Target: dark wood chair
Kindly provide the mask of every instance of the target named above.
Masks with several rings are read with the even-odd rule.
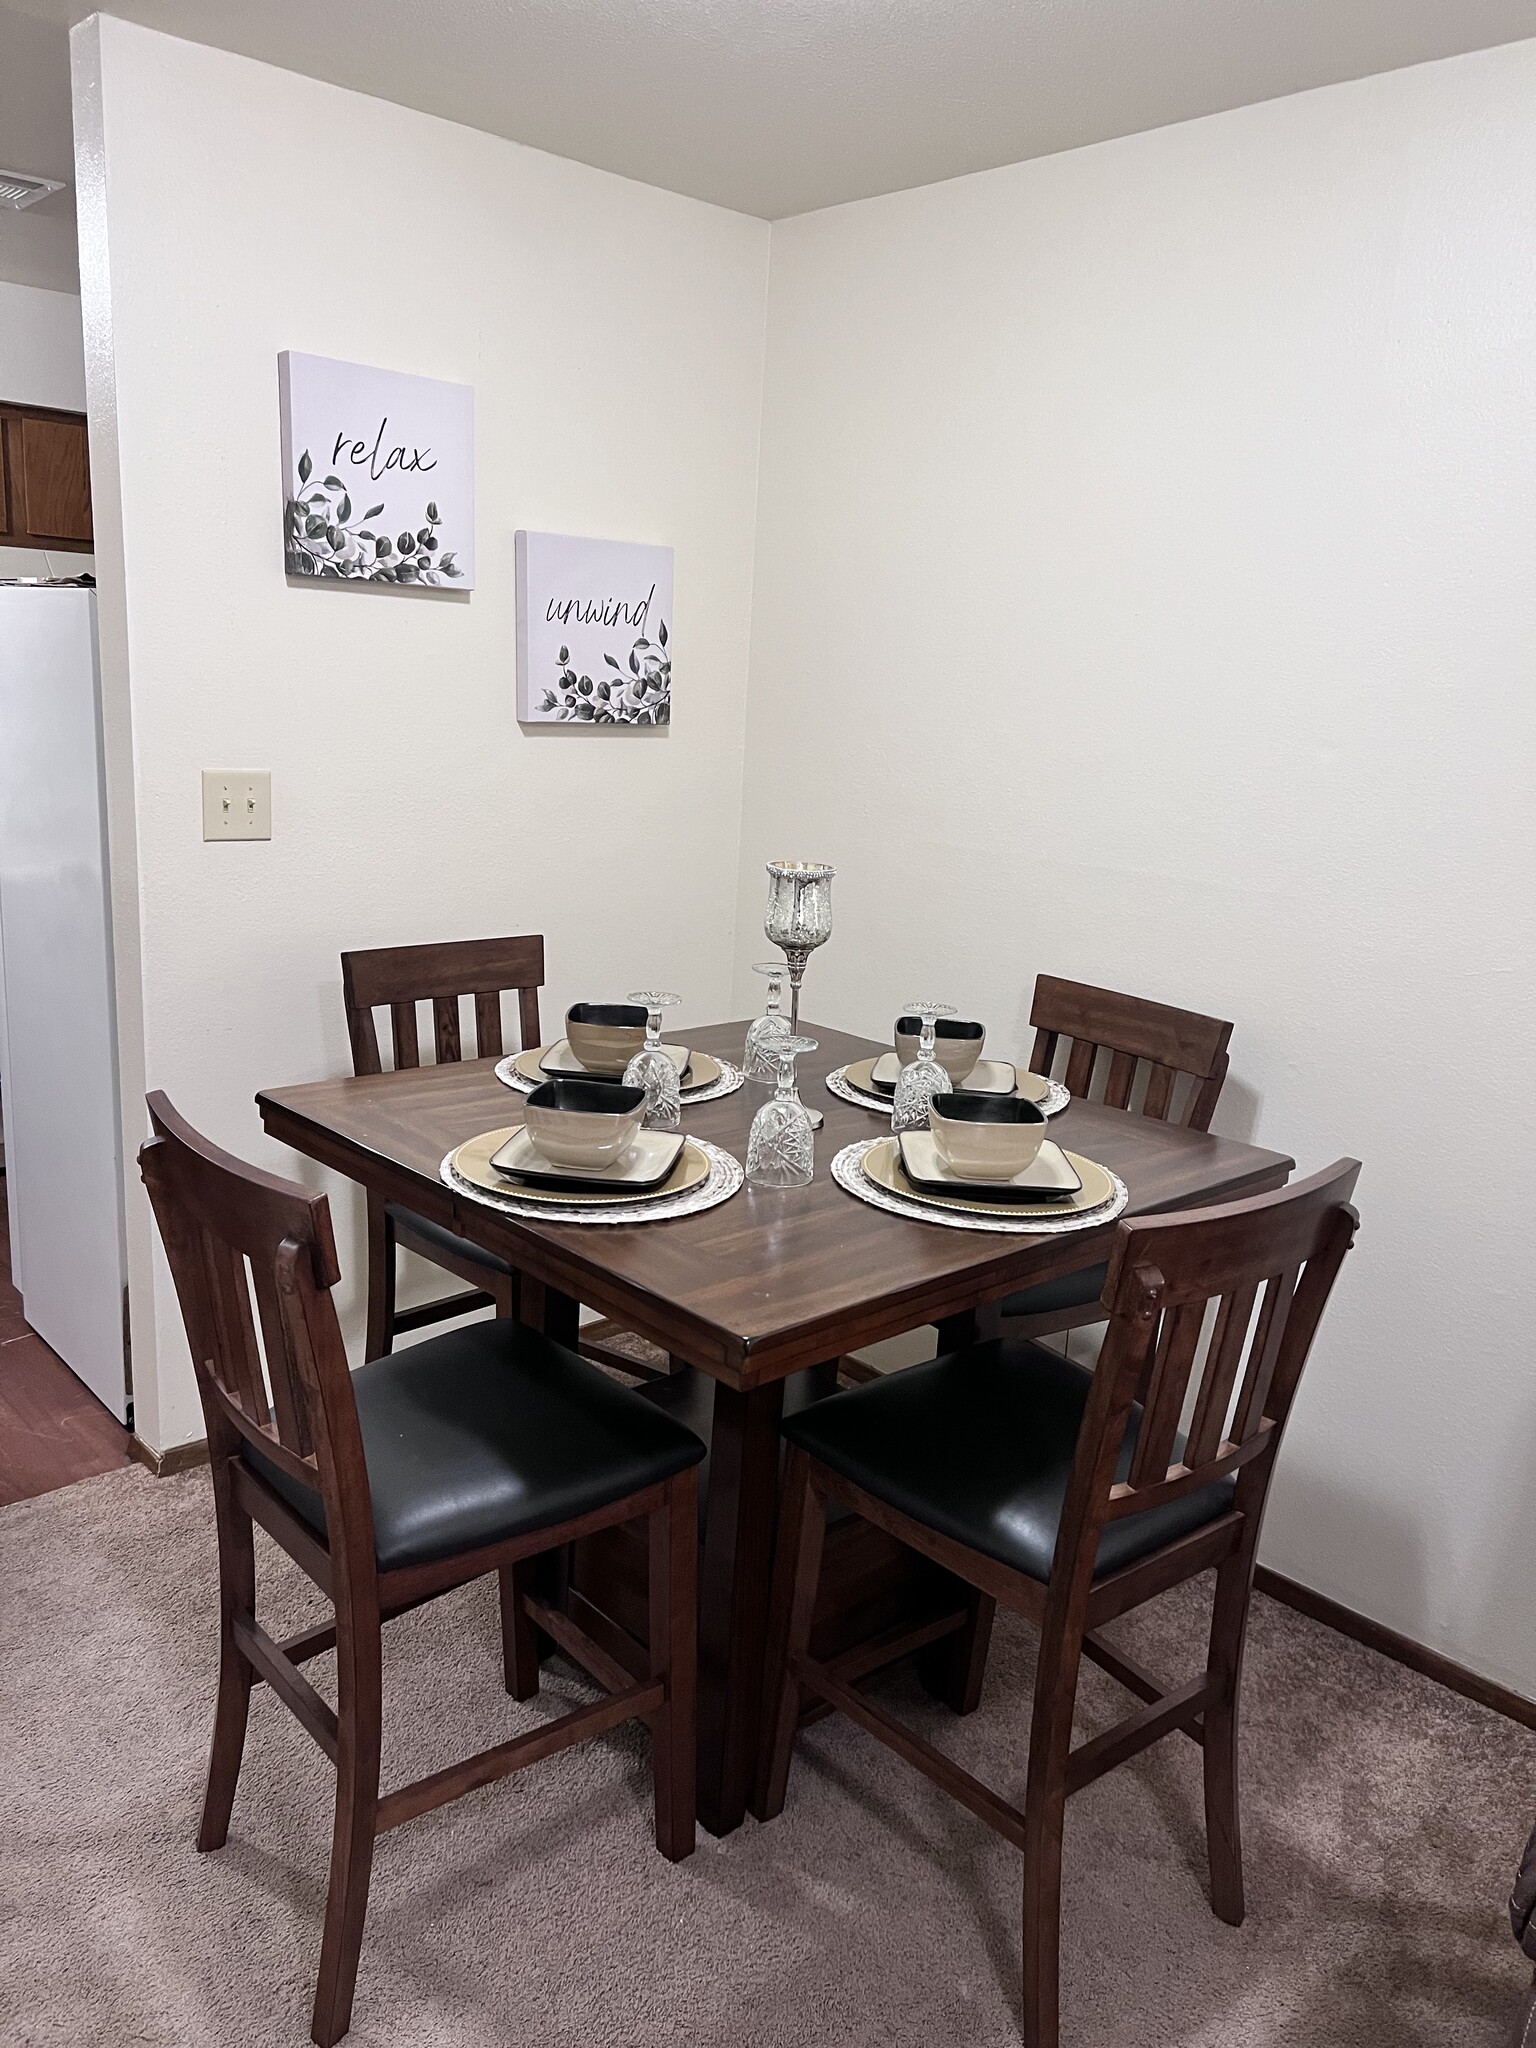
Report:
[[[1035,1032],[1029,1071],[1060,1080],[1072,1095],[1201,1131],[1208,1130],[1228,1068],[1231,1022],[1044,974],[1036,982],[1031,1018]],[[1100,1303],[1107,1267],[1098,1262],[1005,1298],[993,1315],[992,1330],[1009,1337],[1036,1337],[1063,1332],[1102,1320]]]
[[[791,1446],[774,1582],[762,1755],[754,1808],[765,1821],[782,1811],[796,1729],[828,1708],[844,1712],[1023,1851],[1023,2035],[1026,2048],[1057,2048],[1061,1846],[1066,1798],[1175,1729],[1202,1745],[1212,1909],[1234,1926],[1243,1919],[1237,1748],[1240,1677],[1257,1539],[1279,1444],[1314,1333],[1358,1221],[1350,1205],[1359,1164],[1345,1160],[1294,1188],[1202,1212],[1146,1216],[1119,1226],[1103,1298],[1110,1329],[1093,1373],[1038,1344],[995,1339],[821,1401],[782,1425]],[[1041,1627],[1023,1810],[963,1771],[859,1690],[854,1680],[878,1660],[865,1650],[817,1661],[808,1649],[829,1502],[851,1510],[977,1589],[989,1621],[998,1600]],[[1205,1668],[1170,1690],[1098,1633],[1103,1624],[1213,1567],[1217,1574]],[[1086,1655],[1143,1703],[1126,1721],[1073,1748],[1072,1726],[1080,1663]],[[1178,1428],[1192,1384],[1195,1393],[1187,1437]]]
[[[440,1335],[349,1372],[331,1291],[339,1276],[327,1198],[243,1164],[207,1143],[157,1093],[148,1099],[154,1136],[139,1157],[178,1293],[206,1418],[220,1568],[220,1670],[210,1768],[197,1846],[210,1852],[226,1842],[253,1684],[266,1681],[337,1767],[335,1823],[312,2038],[326,2048],[348,2031],[376,1837],[402,1822],[636,1716],[652,1727],[657,1848],[676,1861],[694,1847],[696,1496],[700,1441],[658,1408],[531,1329],[499,1320]],[[381,1796],[381,1623],[473,1578],[499,1574],[506,1690],[524,1700],[538,1690],[540,1637],[553,1637],[603,1688],[603,1698]],[[648,1672],[635,1678],[542,1594],[553,1568],[576,1538],[645,1517],[650,1558]],[[279,1642],[258,1623],[253,1522],[259,1522],[333,1602],[334,1622]],[[310,1685],[300,1666],[335,1648],[337,1709]]]
[[[372,1076],[384,1070],[374,1009],[388,1007],[393,1068],[416,1068],[422,1064],[417,1004],[431,1002],[433,1051],[439,1063],[463,1058],[463,1002],[473,998],[473,1057],[501,1057],[505,1051],[501,1000],[503,991],[517,992],[522,1046],[540,1043],[538,992],[544,981],[544,944],[540,934],[495,939],[350,951],[341,956],[344,1001],[355,1074]],[[395,1335],[488,1307],[504,1320],[516,1315],[517,1276],[510,1266],[425,1216],[370,1194],[367,1199],[368,1289],[365,1355],[369,1360],[392,1352]],[[466,1283],[468,1288],[402,1309],[396,1306],[397,1250],[407,1249]]]
[[[520,1050],[540,1044],[539,991],[544,981],[544,942],[541,934],[345,952],[341,957],[344,1003],[356,1074],[378,1074],[384,1069],[374,1010],[388,1007],[393,1068],[416,1068],[422,1064],[417,1004],[431,1002],[435,1060],[440,1063],[462,1059],[467,1042],[474,1058],[502,1057],[505,1051],[501,999],[504,991],[518,995]],[[370,1194],[367,1199],[368,1291],[365,1355],[370,1359],[392,1352],[395,1335],[489,1307],[502,1319],[516,1315],[519,1281],[511,1266],[425,1216]],[[665,1377],[675,1368],[669,1356],[607,1322],[583,1327],[578,1347],[584,1356],[642,1380]],[[397,1252],[409,1250],[467,1283],[467,1289],[403,1309],[396,1307]],[[463,1036],[463,1004],[472,998],[474,1039]]]

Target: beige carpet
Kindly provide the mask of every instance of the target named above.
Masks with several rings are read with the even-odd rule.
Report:
[[[1016,2042],[1019,1891],[1013,1852],[846,1724],[833,1720],[804,1739],[783,1820],[711,1841],[674,1869],[650,1848],[645,1742],[627,1730],[398,1830],[380,1844],[351,2039],[362,2048],[655,2048],[674,2043],[993,2048]],[[213,1684],[213,1544],[206,1474],[159,1481],[133,1470],[0,1510],[0,2039],[10,2048],[263,2048],[306,2040],[329,1836],[329,1767],[283,1708],[259,1688],[229,1847],[206,1859],[193,1851]],[[1450,2047],[1501,2043],[1527,1974],[1504,1925],[1504,1896],[1536,1802],[1536,1738],[1260,1598],[1250,1644],[1245,1761],[1249,1918],[1241,1931],[1220,1925],[1205,1906],[1198,1751],[1169,1743],[1081,1795],[1069,1810],[1064,1951],[1064,2039],[1075,2048]],[[515,1707],[500,1690],[493,1600],[481,1585],[394,1624],[387,1638],[388,1783],[506,1734],[550,1707]],[[980,1713],[961,1724],[899,1678],[888,1689],[941,1742],[1016,1796],[1021,1790],[1029,1632],[1003,1628]],[[1193,1626],[1193,1603],[1119,1632],[1174,1677]],[[1086,1733],[1120,1709],[1115,1688],[1090,1671],[1079,1718]],[[314,1609],[279,1560],[271,1615],[287,1627]],[[543,1698],[572,1698],[576,1682],[558,1666]]]

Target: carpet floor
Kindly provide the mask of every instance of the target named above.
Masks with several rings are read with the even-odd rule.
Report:
[[[651,1848],[647,1742],[627,1729],[399,1829],[379,1844],[351,2038],[361,2048],[642,2048],[827,2043],[843,2048],[1011,2048],[1017,2041],[1020,1882],[1014,1852],[850,1725],[834,1718],[803,1737],[784,1815],[668,1865]],[[193,1850],[215,1673],[213,1531],[206,1473],[159,1480],[133,1469],[0,1510],[0,2040],[14,2048],[298,2048],[307,2037],[329,1845],[330,1766],[265,1687],[257,1690],[229,1845],[209,1858]],[[1249,1919],[1230,1930],[1207,1910],[1198,1751],[1177,1736],[1077,1797],[1068,1811],[1063,1952],[1063,2038],[1070,2048],[1496,2048],[1529,1975],[1510,1940],[1503,1905],[1536,1800],[1536,1737],[1259,1597],[1250,1634],[1243,1757]],[[516,1731],[582,1696],[576,1678],[557,1661],[538,1700],[520,1708],[502,1693],[493,1587],[483,1582],[394,1623],[386,1634],[386,1786]],[[981,1711],[957,1721],[897,1674],[882,1694],[950,1752],[1015,1799],[1022,1793],[1032,1636],[1011,1621],[1000,1625]],[[1202,1602],[1191,1594],[1111,1631],[1170,1680],[1188,1673]],[[275,1634],[319,1613],[315,1595],[257,1532]],[[1116,1718],[1123,1696],[1093,1668],[1083,1680],[1079,1736]]]

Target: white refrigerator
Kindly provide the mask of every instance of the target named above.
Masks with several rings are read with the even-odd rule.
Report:
[[[95,592],[81,587],[0,587],[0,1080],[13,1277],[27,1321],[120,1421],[129,1421],[121,1156]]]

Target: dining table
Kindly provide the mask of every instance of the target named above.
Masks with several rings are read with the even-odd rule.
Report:
[[[830,1161],[842,1146],[889,1131],[889,1117],[834,1096],[823,1084],[829,1071],[883,1050],[876,1041],[807,1023],[818,1050],[799,1059],[799,1090],[825,1114],[809,1186],[769,1190],[747,1183],[724,1204],[693,1215],[621,1224],[580,1224],[507,1214],[444,1184],[443,1159],[472,1136],[521,1121],[521,1097],[497,1077],[495,1060],[468,1060],[263,1089],[256,1100],[268,1136],[389,1202],[401,1203],[509,1262],[519,1273],[519,1319],[573,1346],[583,1306],[658,1345],[710,1398],[702,1423],[710,1448],[699,1585],[699,1818],[712,1833],[726,1834],[744,1819],[756,1760],[786,1385],[803,1373],[826,1389],[848,1352],[935,1324],[941,1348],[969,1341],[1004,1296],[1105,1258],[1114,1222],[1073,1234],[1037,1236],[948,1228],[884,1211],[854,1198],[830,1177]],[[1050,1126],[1056,1141],[1108,1167],[1127,1184],[1130,1214],[1220,1203],[1284,1186],[1295,1163],[1283,1153],[1075,1098]],[[750,1121],[766,1094],[753,1084],[711,1101],[683,1105],[683,1129],[744,1158]],[[740,1061],[745,1022],[687,1030],[690,1048]]]

